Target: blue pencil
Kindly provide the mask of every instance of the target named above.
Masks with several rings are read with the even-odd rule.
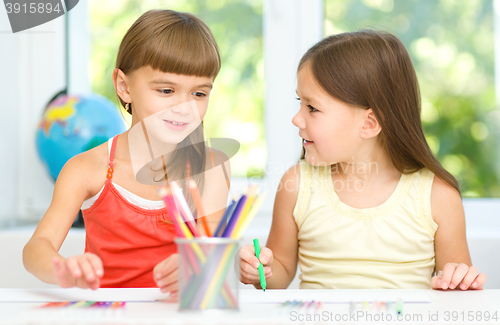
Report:
[[[234,209],[236,206],[236,201],[232,199],[232,203],[227,207],[225,212],[216,230],[213,235],[215,237],[219,237],[219,233],[222,229],[222,227],[226,224],[228,216],[232,213],[231,210],[235,210]]]
[[[244,206],[247,199],[247,195],[243,195],[238,202],[237,206],[228,223],[228,224],[227,228],[223,231],[222,237],[230,237],[233,230]]]

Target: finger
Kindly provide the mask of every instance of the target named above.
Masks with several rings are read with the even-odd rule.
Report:
[[[272,262],[273,255],[272,251],[268,248],[266,247],[262,247],[261,250],[259,257],[260,262],[264,265],[271,264]]]
[[[475,290],[482,290],[485,282],[486,282],[487,278],[486,274],[482,273],[480,273],[472,283],[470,288],[471,288]]]
[[[243,271],[240,275],[240,281],[246,284],[252,284],[257,283],[261,280],[260,279],[258,275],[251,274],[244,272]]]
[[[95,290],[99,289],[100,287],[100,280],[97,276],[94,282],[93,280],[93,282],[89,284],[90,288],[90,289]]]
[[[431,287],[434,289],[441,289],[440,285],[441,283],[440,281],[438,285],[438,280],[439,282],[441,278],[439,276],[435,276],[431,278]]]
[[[247,247],[252,245],[245,245],[240,251],[240,256],[241,260],[242,260],[250,265],[256,270],[259,265],[259,261],[255,255],[255,251],[253,247]],[[241,263],[242,265],[246,263]]]
[[[241,271],[245,272],[249,274],[251,274],[255,276],[258,276],[259,274],[258,268],[255,268],[251,265],[245,262],[241,264]]]
[[[78,277],[75,282],[77,287],[84,289],[86,289],[90,288],[90,287],[89,283],[82,277]]]
[[[479,274],[478,270],[475,266],[471,266],[468,270],[467,274],[465,276],[462,280],[460,284],[460,289],[463,290],[467,290]]]
[[[460,263],[456,268],[450,281],[449,285],[449,289],[454,289],[457,287],[467,274],[469,270],[469,266],[468,265],[464,263]]]
[[[65,288],[74,286],[74,279],[71,275],[65,263],[65,261],[63,261],[56,257],[54,257],[52,261],[53,266],[54,270],[54,275],[56,279],[56,283],[62,287]]]
[[[155,280],[157,281],[173,272],[174,271],[178,269],[179,261],[179,255],[177,254],[172,254],[170,257],[156,265],[154,269],[153,268],[154,276]]]
[[[80,269],[80,267],[78,261],[74,258],[68,258],[65,263],[72,277],[73,277],[76,279],[80,278],[82,276],[82,272]]]
[[[102,261],[97,255],[93,254],[89,254],[88,257],[88,259],[94,270],[97,277],[101,277],[104,275],[104,271]]]
[[[444,265],[443,270],[443,274],[441,280],[441,286],[440,284],[441,289],[446,290],[448,289],[450,281],[451,281],[452,277],[457,266],[457,264],[455,263],[448,263]]]
[[[240,271],[240,281],[241,281],[247,284],[252,283],[258,283],[260,280],[260,274],[258,270],[259,269],[254,269],[253,267],[246,263],[245,262],[246,267],[242,268]],[[271,277],[272,277],[272,271],[270,267],[264,267],[264,272],[266,280],[267,279]]]
[[[161,288],[163,288],[169,285],[173,284],[177,284],[178,280],[178,270],[175,270],[175,271],[166,276],[165,276],[161,278],[157,281],[157,286]]]
[[[51,262],[52,262],[55,272],[59,273],[64,271],[66,268],[65,263],[58,258],[56,257],[54,257]]]
[[[78,263],[83,274],[83,278],[88,282],[90,283],[95,281],[96,277],[95,271],[94,270],[91,264],[88,259],[84,257],[78,260]]]
[[[169,295],[169,296],[165,299],[162,301],[168,303],[171,302],[178,302],[178,291],[171,291]]]
[[[175,282],[161,288],[161,292],[168,292],[177,291],[178,289],[178,284],[179,283]]]

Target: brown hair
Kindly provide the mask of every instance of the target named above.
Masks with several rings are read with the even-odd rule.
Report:
[[[220,70],[221,64],[218,47],[214,37],[205,23],[195,16],[189,13],[183,13],[170,10],[150,10],[141,15],[128,30],[120,44],[115,66],[126,74],[130,73],[142,67],[150,65],[152,69],[170,73],[215,78]],[[119,98],[123,107],[127,104]],[[131,105],[129,105],[128,113],[131,113]]]
[[[218,47],[214,37],[206,24],[194,15],[170,10],[150,10],[141,15],[131,26],[126,33],[120,44],[115,67],[121,70],[127,75],[142,67],[149,66],[155,70],[170,73],[203,77],[216,77],[221,67],[221,62]],[[195,180],[201,192],[203,190],[206,153],[202,124],[177,146],[176,154],[171,156],[166,165],[167,175],[163,169],[153,170],[163,176],[157,182],[168,179],[167,174],[173,179],[180,179],[187,176],[187,165],[189,161],[191,177]],[[194,204],[190,195],[188,204],[194,213]],[[182,188],[185,195],[188,194],[186,184],[179,184]],[[129,104],[127,112],[132,115],[132,104]],[[126,103],[118,96],[120,103],[124,108]]]
[[[445,170],[429,148],[424,135],[420,116],[421,108],[420,91],[415,71],[410,56],[401,41],[390,33],[365,29],[356,32],[333,35],[322,40],[309,49],[300,60],[298,71],[308,62],[313,75],[321,87],[333,97],[347,104],[372,110],[381,126],[380,140],[397,171],[407,174],[415,172],[425,167],[460,193],[459,185],[455,177]],[[305,158],[305,148],[303,147],[301,159]]]

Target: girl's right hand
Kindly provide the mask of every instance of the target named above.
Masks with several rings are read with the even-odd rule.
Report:
[[[272,277],[272,270],[271,268],[273,260],[273,253],[269,248],[265,247],[261,247],[261,251],[258,260],[255,254],[255,250],[254,245],[248,244],[241,247],[239,251],[240,263],[240,281],[245,284],[260,284],[259,271],[258,272],[259,260],[263,264],[265,276],[266,280]]]
[[[63,288],[77,287],[86,289],[89,288],[96,291],[100,286],[100,279],[104,274],[102,262],[100,258],[96,255],[91,253],[85,253],[85,254],[72,257],[65,259],[61,259],[58,257],[53,257],[52,264],[54,268],[56,281],[59,286]]]

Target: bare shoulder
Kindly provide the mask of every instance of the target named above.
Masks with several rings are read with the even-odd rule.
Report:
[[[300,164],[298,163],[289,168],[282,177],[277,190],[274,208],[275,210],[278,209],[286,212],[286,215],[290,215],[294,208],[296,204],[298,196],[299,189],[300,175]]]
[[[431,190],[431,206],[432,216],[434,220],[438,225],[451,219],[453,220],[458,216],[464,216],[462,199],[458,191],[453,187],[441,179],[435,176]]]
[[[84,198],[86,199],[91,197],[97,193],[105,182],[108,165],[108,155],[107,142],[77,155],[68,160],[61,171],[61,176],[64,178],[70,179],[80,184],[79,186],[84,188],[86,193]]]
[[[287,192],[291,195],[296,197],[298,194],[300,179],[300,163],[297,163],[289,168],[284,174],[281,179],[279,188],[278,189],[279,191],[283,190]]]

